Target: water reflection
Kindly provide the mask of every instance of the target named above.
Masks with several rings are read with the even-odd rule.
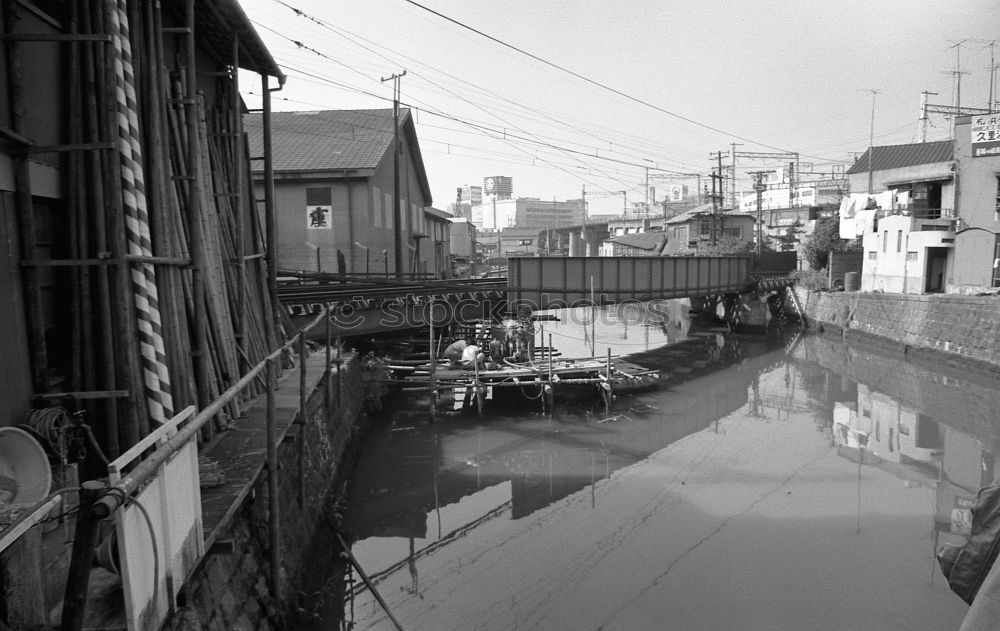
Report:
[[[845,345],[831,336],[813,336],[805,340],[796,354],[797,366],[814,375],[814,393],[833,407],[833,440],[843,456],[890,472],[908,484],[926,486],[935,490],[934,541],[960,543],[969,532],[972,506],[978,489],[993,482],[1000,445],[1000,431],[993,411],[1000,407],[1000,393],[993,382],[974,374],[958,375],[870,352],[859,346]]]
[[[406,628],[463,629],[700,629],[928,629],[957,628],[966,608],[937,574],[933,553],[938,543],[959,538],[968,526],[968,508],[978,486],[992,479],[998,435],[992,415],[1000,396],[988,383],[962,380],[842,344],[839,338],[808,336],[739,337],[694,328],[678,343],[630,356],[632,362],[664,371],[667,377],[659,390],[618,400],[611,416],[585,398],[561,400],[553,417],[542,417],[532,409],[494,408],[485,420],[458,414],[430,425],[411,398],[392,410],[360,462],[344,525],[356,554]],[[366,590],[349,591],[345,611],[354,629],[392,628]],[[615,335],[611,325],[598,338]]]

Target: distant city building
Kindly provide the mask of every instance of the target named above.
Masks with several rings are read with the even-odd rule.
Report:
[[[495,197],[499,200],[511,199],[513,195],[513,191],[512,178],[505,176],[490,176],[485,178],[484,177],[483,192],[485,195]]]
[[[583,215],[581,200],[555,201],[535,198],[497,199],[495,202],[487,196],[483,204],[471,208],[471,220],[480,228],[492,230],[496,227],[505,228],[556,228],[582,222]]]
[[[476,186],[466,185],[458,189],[458,202],[470,205],[478,205],[482,203],[483,195],[483,191],[482,187]]]
[[[483,189],[479,186],[464,185],[456,188],[456,201],[447,206],[448,211],[456,217],[471,217],[471,210],[472,206],[482,204],[483,196]]]
[[[456,261],[466,263],[470,263],[475,261],[477,237],[476,227],[466,217],[455,217],[448,220],[451,222],[450,239],[450,252]]]
[[[764,210],[818,206],[828,204],[837,204],[847,190],[847,178],[808,179],[808,175],[793,176],[791,169],[783,168],[766,175],[764,183],[767,187],[761,194],[761,209]],[[755,212],[757,208],[757,194],[755,190],[740,192],[740,210],[744,212]]]

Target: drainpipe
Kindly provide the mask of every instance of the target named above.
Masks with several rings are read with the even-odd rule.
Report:
[[[277,252],[271,109],[271,93],[282,90],[284,77],[279,77],[279,87],[270,88],[268,75],[262,75],[262,107],[264,163],[266,250],[268,269],[268,291],[272,306],[273,322],[267,329],[268,351],[274,351],[278,346],[277,335],[280,325],[279,305],[277,297]],[[280,551],[278,479],[278,463],[275,419],[276,409],[275,392],[278,373],[277,361],[269,360],[267,370],[266,457],[266,465],[268,473],[268,548],[270,581],[269,586],[270,595],[279,602],[281,598],[280,569]]]

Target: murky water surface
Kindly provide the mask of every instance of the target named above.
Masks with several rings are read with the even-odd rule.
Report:
[[[485,419],[459,412],[429,424],[415,399],[398,403],[372,437],[360,462],[345,524],[354,553],[405,630],[782,629],[958,629],[967,606],[950,592],[934,560],[935,546],[961,537],[975,490],[992,478],[997,443],[993,414],[1000,402],[991,384],[944,377],[906,363],[845,346],[838,338],[815,335],[733,336],[714,331],[697,335],[670,317],[663,325],[635,325],[628,331],[611,319],[596,325],[598,354],[614,344],[614,354],[637,353],[630,361],[664,371],[659,390],[618,398],[610,415],[587,390],[558,400],[556,414],[546,418],[528,392],[507,404],[491,401]],[[354,629],[394,628],[369,590],[359,589],[343,608]],[[568,321],[546,325],[566,357],[588,353],[590,324]]]

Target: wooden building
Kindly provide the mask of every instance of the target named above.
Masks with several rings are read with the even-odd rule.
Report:
[[[275,194],[277,209],[278,267],[285,270],[340,271],[338,263],[342,256],[344,274],[379,274],[426,275],[434,273],[437,242],[430,243],[425,207],[432,205],[431,194],[410,112],[406,108],[399,112],[399,212],[394,212],[395,199],[393,110],[336,110],[273,113],[273,139]],[[246,120],[252,151],[263,148],[262,116],[254,114]],[[261,164],[254,167],[255,188],[263,192],[264,171]],[[398,217],[399,243],[395,240]],[[402,259],[397,267],[396,251]]]
[[[83,412],[106,456],[113,457],[184,405],[208,401],[227,387],[274,342],[262,227],[257,221],[243,136],[236,67],[259,73],[266,88],[270,77],[284,78],[235,0],[172,2],[87,0],[61,3],[4,2],[3,104],[0,108],[0,224],[0,344],[5,349],[0,384],[0,425],[26,423],[31,411],[61,404],[69,413]]]

